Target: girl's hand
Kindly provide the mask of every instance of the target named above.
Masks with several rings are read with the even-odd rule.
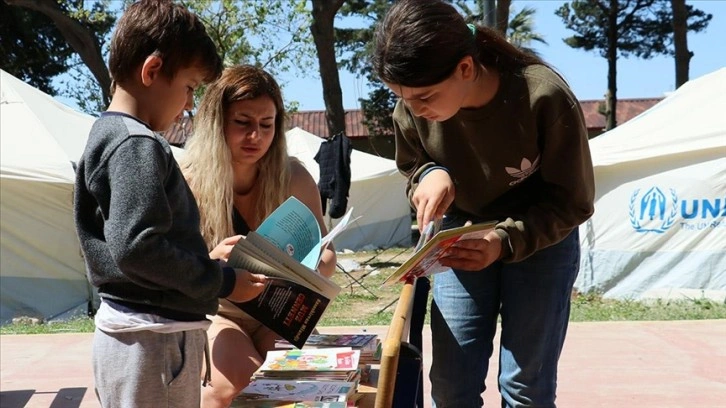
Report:
[[[462,240],[457,242],[448,249],[445,256],[440,259],[442,265],[457,269],[468,271],[478,271],[490,265],[501,257],[502,249],[502,241],[499,235],[491,230],[483,239],[476,239]]]
[[[232,249],[236,244],[244,236],[240,235],[236,235],[234,236],[228,237],[221,241],[209,254],[210,259],[219,259],[227,262],[231,253]]]
[[[416,215],[418,227],[420,232],[425,228],[431,220],[440,219],[454,200],[455,192],[455,187],[453,182],[448,173],[443,170],[437,169],[430,172],[421,180],[412,197],[412,203],[415,207],[417,212]]]

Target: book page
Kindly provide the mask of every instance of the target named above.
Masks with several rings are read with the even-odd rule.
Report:
[[[294,197],[290,197],[265,219],[255,232],[287,254],[310,269],[316,269],[321,253],[321,232],[317,219],[307,206]]]
[[[302,264],[286,254],[273,244],[268,241],[263,237],[253,231],[248,234],[246,241],[254,246],[263,253],[270,259],[270,264],[281,269],[277,275],[290,277],[292,279],[299,282],[305,282],[304,284],[331,299],[337,296],[341,288],[334,282],[330,279],[320,274],[316,271]],[[241,239],[235,247],[240,245]]]
[[[337,236],[347,228],[349,224],[356,221],[361,218],[361,215],[351,220],[352,211],[354,210],[352,206],[348,211],[339,221],[336,226],[331,229],[326,236],[322,238],[322,249],[326,248],[330,242],[332,242],[335,238]]]
[[[471,239],[481,239],[494,228],[497,222],[487,222],[439,231],[432,237],[417,251],[392,274],[383,282],[383,286],[391,285],[398,282],[404,282],[408,280],[422,276],[426,276],[446,271],[449,267],[442,265],[439,261],[444,255],[447,249],[457,241]]]

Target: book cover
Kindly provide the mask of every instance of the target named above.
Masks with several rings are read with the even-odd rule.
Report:
[[[441,265],[440,261],[449,247],[460,240],[475,239],[481,239],[495,227],[496,221],[475,224],[439,231],[429,238],[422,234],[423,243],[407,261],[406,261],[384,281],[382,285],[386,286],[400,282],[404,282],[418,277],[431,275],[442,272],[449,269],[448,267]]]
[[[304,345],[305,348],[341,347],[349,347],[360,350],[362,354],[366,352],[375,352],[378,341],[378,336],[374,334],[364,333],[338,334],[323,334],[319,333],[310,335]],[[291,348],[291,344],[285,340],[276,341],[276,348],[282,349],[285,348]]]
[[[322,249],[335,237],[330,234],[322,238],[320,227],[314,215],[304,204],[294,197],[290,197],[266,218],[258,228],[239,241],[233,248],[227,263],[231,267],[244,269],[266,275],[268,279],[262,294],[250,301],[236,304],[240,308],[297,347],[301,347],[314,328],[330,302],[340,292],[340,288],[336,283],[322,275],[316,269],[322,254]],[[335,234],[344,230],[346,225],[335,230]]]
[[[291,350],[274,350],[268,351],[266,358],[258,372],[268,372],[272,373],[289,372],[293,371],[298,372],[312,371],[315,372],[347,372],[357,370],[359,364],[360,352],[347,347],[332,348]]]
[[[329,303],[330,299],[314,290],[290,280],[284,278],[268,277],[263,292],[256,298],[244,303],[235,303],[238,307],[279,335],[291,344],[298,348],[302,348],[306,340],[311,334]]]
[[[241,391],[241,396],[246,399],[264,399],[290,401],[313,401],[336,402],[345,402],[357,389],[355,382],[332,381],[308,381],[288,380],[266,379],[256,379]]]

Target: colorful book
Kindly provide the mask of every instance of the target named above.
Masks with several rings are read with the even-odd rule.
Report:
[[[298,348],[302,346],[315,327],[329,303],[339,292],[341,288],[334,282],[316,271],[324,248],[333,240],[334,236],[344,230],[350,217],[351,209],[336,230],[322,238],[318,221],[308,207],[294,197],[290,197],[266,218],[260,226],[238,242],[234,247],[227,262],[229,266],[263,274],[268,277],[265,289],[258,297],[247,302],[234,304]]]
[[[356,382],[320,381],[308,381],[265,379],[258,379],[253,381],[242,391],[241,395],[245,400],[260,399],[290,401],[309,401],[332,402],[345,402],[356,392]]]
[[[432,234],[435,224],[430,224],[422,233],[422,239],[413,255],[406,261],[384,281],[382,285],[391,285],[400,282],[406,282],[418,277],[432,275],[450,269],[440,263],[440,259],[445,255],[447,249],[458,241],[472,239],[481,239],[494,229],[496,222],[488,222],[475,224],[439,231]]]
[[[360,352],[349,347],[340,347],[336,348],[309,349],[293,350],[272,350],[267,352],[266,359],[258,370],[266,375],[288,372],[347,372],[357,370],[359,364]]]

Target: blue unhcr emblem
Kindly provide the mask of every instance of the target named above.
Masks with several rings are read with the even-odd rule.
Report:
[[[667,197],[658,187],[651,187],[640,199],[639,207],[637,206],[639,189],[636,189],[630,199],[629,212],[630,222],[635,231],[645,233],[650,232],[663,233],[674,224],[677,213],[677,196],[674,189],[669,189],[671,197]]]

